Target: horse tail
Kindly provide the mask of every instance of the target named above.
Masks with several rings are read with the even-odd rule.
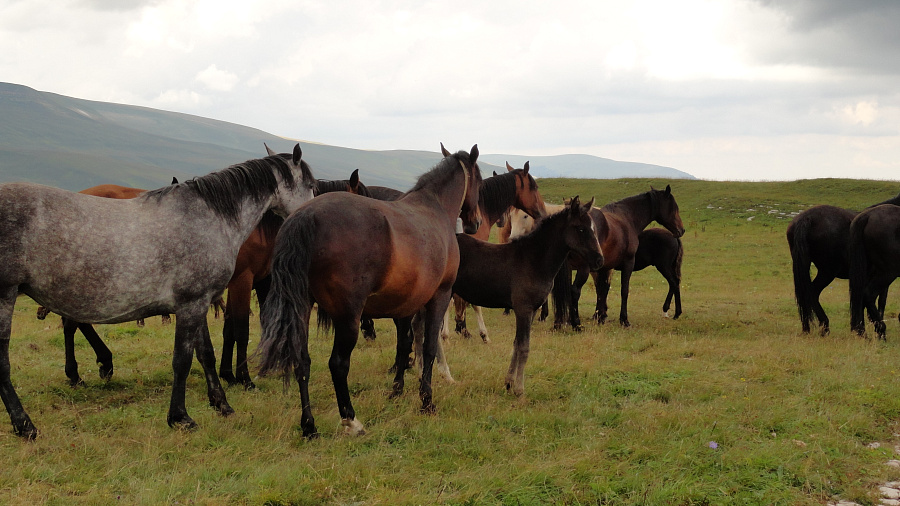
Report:
[[[801,218],[790,225],[787,233],[792,260],[792,266],[795,300],[803,329],[808,332],[813,316],[813,296],[812,281],[810,277],[811,258],[808,243],[808,238],[810,231],[810,220],[805,217]]]
[[[307,349],[309,326],[308,320],[312,304],[309,292],[309,270],[311,262],[312,242],[315,236],[314,217],[301,214],[286,222],[277,238],[273,254],[270,287],[260,315],[262,333],[256,353],[260,358],[260,375],[275,371],[282,372],[285,384],[289,383],[294,369],[301,364],[301,354]]]
[[[554,308],[555,325],[563,326],[569,321],[571,302],[572,283],[571,274],[571,269],[567,261],[564,261],[554,278],[553,288],[551,292]]]
[[[864,241],[865,229],[870,216],[866,213],[862,213],[851,223],[848,248],[850,262],[849,277],[850,299],[851,329],[860,334],[864,332],[865,326],[864,318],[865,308],[864,294],[868,270],[866,249]]]
[[[674,238],[677,242],[677,249],[676,256],[674,262],[674,270],[678,283],[680,284],[682,277],[683,250],[683,245],[680,238]]]

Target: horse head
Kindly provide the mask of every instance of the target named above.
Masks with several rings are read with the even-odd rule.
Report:
[[[516,203],[515,207],[524,210],[528,215],[537,220],[546,216],[547,212],[544,201],[539,192],[537,183],[529,173],[529,162],[525,161],[523,169],[513,169],[507,161],[507,165],[508,172],[515,174],[516,182]]]
[[[681,237],[684,233],[684,227],[680,217],[678,204],[672,194],[670,185],[667,185],[665,190],[656,190],[651,187],[651,199],[654,209],[654,215],[653,219],[662,225],[677,238]]]
[[[590,213],[594,202],[593,197],[586,205],[581,205],[579,197],[575,196],[566,206],[566,221],[565,242],[569,249],[583,258],[592,270],[599,270],[605,261],[597,236],[595,225]]]
[[[288,164],[292,180],[282,179],[279,183],[272,209],[278,215],[286,217],[292,213],[301,205],[315,197],[316,182],[308,164],[302,160],[302,151],[298,143],[291,154],[281,154],[271,155],[266,158],[273,166],[279,162]],[[267,145],[266,150],[271,152]]]
[[[481,173],[477,161],[479,154],[477,143],[472,148],[468,154],[464,151],[460,151],[451,156],[455,158],[461,166],[466,176],[466,188],[463,198],[459,217],[462,219],[464,232],[468,234],[474,234],[478,229],[482,221],[482,217],[479,211],[479,193],[482,181]],[[447,157],[449,153],[441,143],[442,153]]]

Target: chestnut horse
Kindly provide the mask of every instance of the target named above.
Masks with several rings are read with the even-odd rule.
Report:
[[[619,321],[622,326],[629,327],[627,306],[630,278],[634,268],[635,256],[639,244],[638,236],[653,220],[662,225],[677,238],[683,236],[684,230],[677,203],[668,184],[665,190],[653,190],[608,204],[599,209],[593,208],[591,213],[604,254],[604,267],[598,271],[593,271],[576,254],[570,257],[569,266],[563,268],[566,272],[558,277],[554,290],[568,291],[572,300],[568,307],[568,316],[564,307],[556,308],[554,327],[559,328],[564,324],[567,316],[569,324],[576,330],[582,329],[578,308],[581,290],[589,274],[593,276],[596,288],[597,302],[593,318],[599,323],[605,323],[607,316],[607,298],[613,269],[621,272],[621,304]],[[572,283],[570,273],[572,269],[577,270],[576,278]]]
[[[829,320],[819,300],[822,291],[835,279],[849,279],[850,273],[849,243],[850,225],[858,212],[829,205],[817,205],[798,214],[787,228],[786,234],[792,259],[792,264],[795,299],[803,332],[809,334],[813,315],[817,318],[820,328],[820,335],[826,335],[830,331]],[[885,310],[887,289],[879,295],[878,305],[881,313]],[[885,204],[900,205],[900,194],[869,208]],[[813,280],[810,276],[810,267],[816,265],[816,275]]]
[[[424,306],[426,312],[425,323],[424,368],[420,383],[421,411],[434,412],[431,379],[441,321],[448,306],[459,263],[459,251],[455,234],[457,218],[462,217],[465,230],[474,234],[480,224],[478,204],[481,175],[477,163],[477,145],[469,153],[462,151],[445,158],[434,168],[420,177],[413,188],[396,201],[387,202],[345,193],[331,193],[311,200],[286,220],[277,238],[272,266],[272,286],[261,316],[263,334],[257,352],[261,358],[260,374],[282,371],[286,384],[293,373],[300,386],[302,414],[300,424],[305,437],[315,437],[317,433],[311,409],[308,385],[311,360],[308,352],[309,320],[313,301],[318,304],[319,326],[334,327],[334,344],[329,364],[342,424],[348,434],[364,434],[364,427],[356,418],[347,382],[351,355],[358,338],[361,317],[393,318],[398,328],[396,368],[392,397],[400,396],[412,342],[409,327],[413,316]]]

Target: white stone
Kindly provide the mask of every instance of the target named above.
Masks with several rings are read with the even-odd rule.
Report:
[[[867,448],[874,449],[880,448],[881,444],[878,442],[873,442],[866,445]]]
[[[886,464],[889,466],[894,467],[900,468],[900,460],[889,460]]]
[[[894,499],[880,499],[880,504],[884,506],[900,506],[900,500]]]
[[[879,490],[883,497],[891,499],[896,499],[900,498],[900,490],[891,487],[881,486]]]

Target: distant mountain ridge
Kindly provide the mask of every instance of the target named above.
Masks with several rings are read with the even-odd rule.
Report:
[[[295,142],[258,129],[192,115],[164,111],[143,107],[77,99],[9,83],[0,83],[0,182],[31,181],[76,191],[99,184],[110,183],[149,189],[164,186],[175,176],[183,180],[266,154],[263,143],[280,152],[289,151]],[[324,179],[346,179],[354,169],[360,169],[360,178],[365,184],[387,186],[405,190],[412,186],[418,176],[438,163],[441,157],[438,152],[406,150],[370,151],[300,141],[305,158],[312,166],[316,177]],[[646,176],[636,166],[656,167],[643,164],[630,164],[584,155],[565,155],[561,157],[523,157],[515,155],[482,155],[480,160],[485,177],[505,166],[505,160],[520,168],[528,158],[537,177],[584,177],[601,178]],[[675,169],[659,168],[671,171],[652,174],[661,177],[692,177]],[[625,164],[635,170],[611,170],[616,164]]]
[[[591,155],[577,154],[571,154],[548,156],[534,156],[489,154],[482,155],[480,159],[492,164],[504,167],[507,162],[517,168],[523,167],[526,161],[530,162],[530,173],[537,178],[579,178],[602,179],[638,177],[644,178],[653,177],[680,179],[697,179],[685,172],[668,167],[642,163],[618,161]]]

